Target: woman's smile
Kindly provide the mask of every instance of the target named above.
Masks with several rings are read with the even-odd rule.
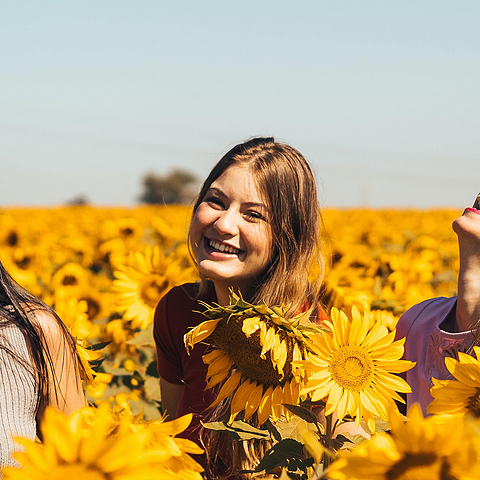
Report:
[[[253,176],[248,166],[230,166],[210,187],[194,214],[190,228],[190,239],[192,251],[196,260],[200,273],[213,281],[218,296],[220,292],[223,296],[231,287],[247,293],[256,279],[263,273],[268,266],[271,258],[272,242],[271,228],[268,222],[269,213]]]
[[[221,254],[216,256],[222,259],[222,255],[226,257],[235,256],[239,256],[242,252],[242,250],[238,248],[232,246],[227,243],[222,242],[217,240],[205,237],[204,241],[205,243],[205,250],[212,255]]]

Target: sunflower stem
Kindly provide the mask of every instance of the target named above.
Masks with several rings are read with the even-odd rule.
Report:
[[[327,440],[325,447],[325,451],[323,455],[323,466],[325,470],[333,461],[332,456],[332,452],[328,451],[331,447],[332,442],[330,441],[333,439],[334,427],[333,423],[332,414],[325,416],[326,421],[325,436]]]

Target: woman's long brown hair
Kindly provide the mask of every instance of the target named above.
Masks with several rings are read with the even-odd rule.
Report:
[[[324,265],[322,254],[322,223],[314,176],[306,159],[293,147],[275,141],[273,137],[267,138],[254,138],[233,148],[222,157],[212,170],[203,185],[193,208],[193,216],[203,200],[212,183],[222,175],[231,165],[247,165],[257,181],[269,213],[268,221],[273,236],[273,250],[270,264],[260,277],[255,280],[249,292],[241,292],[245,299],[255,303],[263,301],[270,305],[286,304],[291,306],[287,315],[293,316],[307,304],[314,310],[318,305]],[[202,278],[199,296],[207,290],[207,279]],[[308,278],[309,272],[313,274]]]
[[[269,305],[290,305],[286,316],[293,316],[307,306],[314,313],[320,308],[320,292],[324,266],[322,254],[322,223],[315,180],[308,162],[297,150],[286,144],[275,142],[274,138],[254,138],[236,146],[226,153],[209,174],[202,187],[193,209],[193,216],[212,184],[232,165],[247,165],[257,181],[269,213],[268,218],[273,240],[273,250],[270,263],[260,277],[256,278],[248,292],[241,292],[245,299],[253,303],[265,302]],[[269,441],[263,440],[235,441],[227,433],[202,429],[200,438],[205,450],[207,463],[206,467],[208,478],[228,478],[236,473],[235,478],[250,478],[250,475],[238,475],[238,470],[254,468],[271,445]],[[206,421],[224,421],[228,420],[229,404],[225,399],[207,415]],[[203,296],[209,288],[208,279],[202,277],[198,297]]]

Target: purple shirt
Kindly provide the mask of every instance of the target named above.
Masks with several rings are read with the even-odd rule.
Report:
[[[472,331],[453,333],[442,330],[442,324],[456,307],[456,297],[448,298],[441,297],[427,300],[410,308],[401,317],[397,325],[396,339],[406,337],[404,359],[416,362],[415,367],[403,374],[413,393],[407,394],[407,409],[414,403],[419,403],[424,413],[428,404],[433,400],[429,390],[432,385],[432,377],[438,379],[453,379],[445,366],[444,358],[449,357],[458,358],[458,351],[465,352],[471,345],[474,339]]]

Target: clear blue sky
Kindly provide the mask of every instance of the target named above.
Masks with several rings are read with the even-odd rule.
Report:
[[[236,143],[255,135],[272,135],[295,146],[310,160],[317,174],[322,204],[326,206],[465,206],[471,204],[480,189],[480,1],[327,1],[220,1],[100,0],[90,1],[2,0],[0,6],[0,204],[54,205],[83,194],[98,204],[134,204],[141,190],[141,178],[148,170],[166,174],[172,167],[189,168],[203,178],[223,152]]]

